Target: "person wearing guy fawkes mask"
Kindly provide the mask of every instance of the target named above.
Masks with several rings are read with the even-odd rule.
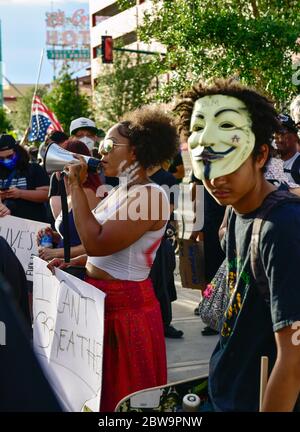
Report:
[[[49,180],[45,171],[37,164],[29,162],[29,155],[25,149],[16,143],[15,139],[11,135],[4,134],[0,136],[0,218],[10,214],[22,218],[45,222],[47,221],[46,210],[44,204],[47,200]]]
[[[98,130],[95,124],[95,122],[87,118],[82,117],[75,119],[71,122],[70,127],[70,135],[74,137],[84,143],[88,148],[91,154],[94,147],[95,147],[98,140],[98,135],[97,137]]]
[[[222,247],[226,254],[227,268],[226,287],[231,298],[222,319],[219,341],[210,359],[208,385],[209,401],[205,409],[212,411],[244,412],[253,411],[288,412],[298,407],[300,350],[292,337],[295,329],[294,322],[300,320],[299,269],[300,251],[300,205],[294,198],[270,209],[265,219],[262,215],[268,204],[284,194],[264,178],[264,172],[270,156],[272,137],[280,132],[282,125],[271,101],[256,91],[231,79],[225,80],[216,79],[208,84],[200,81],[184,93],[175,108],[178,119],[178,132],[190,133],[188,144],[195,176],[202,181],[207,191],[220,206],[231,206],[225,234],[222,240]],[[251,262],[252,231],[256,236],[261,269],[260,280],[256,277]],[[264,394],[260,394],[261,356],[269,357],[268,378]],[[259,233],[252,230],[257,217],[263,223]],[[260,395],[263,402],[259,408]],[[264,279],[264,292],[261,286]]]

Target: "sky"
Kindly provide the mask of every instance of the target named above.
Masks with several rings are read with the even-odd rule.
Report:
[[[51,3],[53,11],[62,10],[69,16],[77,9],[84,8],[88,14],[88,0],[66,0],[62,1],[38,0],[0,0],[0,16],[2,32],[2,55],[3,73],[13,84],[34,84],[37,80],[38,73],[42,50],[46,47],[46,12],[51,12]],[[53,69],[52,62],[47,59],[46,50],[42,64],[40,79],[39,83],[51,83],[53,76]],[[83,65],[79,64],[78,69]]]

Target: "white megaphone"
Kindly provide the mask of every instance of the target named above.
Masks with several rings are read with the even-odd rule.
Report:
[[[64,149],[58,145],[53,143],[48,146],[44,158],[44,167],[47,173],[50,174],[57,171],[63,171],[65,165],[71,162],[78,162],[77,156],[82,156],[86,162],[88,166],[88,172],[101,172],[101,160],[96,158],[91,157],[74,153]]]

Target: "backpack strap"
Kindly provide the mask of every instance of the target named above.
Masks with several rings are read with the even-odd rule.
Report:
[[[289,173],[290,173],[293,179],[293,180],[296,184],[300,184],[300,155],[298,155],[298,156],[295,160],[291,168],[292,169],[284,169],[284,172]]]
[[[286,190],[277,190],[267,195],[254,220],[253,225],[250,246],[250,261],[251,269],[259,290],[268,304],[270,301],[269,283],[264,269],[259,250],[260,234],[263,224],[271,210],[287,202],[291,203],[294,202],[300,204],[300,198]]]

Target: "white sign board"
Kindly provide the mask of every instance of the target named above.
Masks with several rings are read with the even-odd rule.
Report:
[[[32,281],[33,279],[33,256],[38,256],[38,248],[36,240],[36,236],[39,230],[47,227],[50,225],[45,223],[10,216],[0,217],[0,235],[5,238],[20,261],[25,271],[27,280]]]
[[[85,405],[93,411],[99,411],[102,371],[103,336],[104,320],[104,302],[105,294],[91,285],[57,268],[54,276],[47,268],[47,263],[36,256],[34,262],[33,295],[33,316],[34,320],[33,331],[34,348],[41,361],[43,367],[58,396],[67,410],[72,411],[81,411]]]

